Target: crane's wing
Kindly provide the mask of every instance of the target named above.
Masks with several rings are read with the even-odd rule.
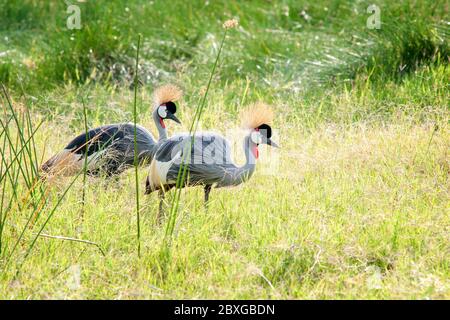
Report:
[[[194,136],[193,140],[186,134],[175,136],[163,142],[158,148],[155,157],[162,183],[171,184],[177,181],[178,174],[183,163],[188,165],[189,184],[209,184],[220,183],[228,174],[232,174],[236,168],[231,159],[231,150],[229,142],[220,135],[212,133],[202,133]]]
[[[126,123],[118,124],[108,125],[92,129],[87,132],[87,140],[86,133],[82,133],[71,141],[61,152],[54,156],[40,167],[46,172],[53,171],[56,167],[58,171],[64,171],[64,167],[70,168],[66,174],[73,174],[73,171],[80,169],[83,165],[83,161],[86,155],[88,157],[89,169],[92,173],[104,168],[107,174],[119,173],[134,162],[134,124]],[[149,131],[140,126],[136,126],[136,133],[138,152],[140,161],[151,160],[156,149],[156,143],[154,138]]]

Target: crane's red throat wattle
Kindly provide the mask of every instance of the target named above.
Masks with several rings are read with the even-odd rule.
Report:
[[[252,151],[255,158],[256,159],[258,159],[259,155],[259,153],[258,146],[254,145],[256,146],[253,146]]]
[[[160,118],[159,121],[163,129],[164,128],[165,130],[166,127],[164,122],[162,118]]]

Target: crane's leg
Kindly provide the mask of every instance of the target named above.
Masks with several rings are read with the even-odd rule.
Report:
[[[204,202],[205,210],[207,210],[208,209],[209,195],[211,191],[212,186],[210,185],[205,185],[204,192],[205,192],[204,197]]]
[[[165,192],[163,188],[161,188],[158,193],[159,199],[159,206],[157,216],[157,223],[159,224],[161,223],[161,219],[163,212],[163,204],[165,196]]]
[[[167,192],[175,186],[176,185],[165,185],[160,188],[158,192],[159,202],[159,206],[157,216],[157,223],[160,224],[161,224],[162,218],[163,213],[164,215],[163,204],[164,206],[165,193]],[[148,187],[147,185],[147,189],[148,191]]]

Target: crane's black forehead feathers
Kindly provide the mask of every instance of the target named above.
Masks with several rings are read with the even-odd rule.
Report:
[[[165,107],[166,106],[168,111],[173,114],[177,113],[176,112],[176,105],[175,103],[170,101],[170,102],[165,103]]]
[[[271,138],[272,134],[272,129],[269,125],[265,124],[263,124],[259,126],[258,129],[261,133],[262,134],[266,136],[267,138]]]

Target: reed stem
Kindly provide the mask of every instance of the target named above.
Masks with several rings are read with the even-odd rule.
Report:
[[[138,257],[141,258],[141,244],[140,237],[141,239],[140,226],[140,206],[139,183],[139,172],[138,168],[139,164],[138,154],[137,137],[137,102],[138,80],[139,53],[140,49],[141,35],[139,33],[138,38],[136,54],[136,61],[134,79],[134,107],[133,111],[134,119],[134,156],[135,178],[136,200],[136,206],[137,228],[137,247]]]
[[[227,29],[225,29],[223,37],[215,60],[211,71],[205,92],[200,102],[195,111],[194,117],[190,127],[189,134],[192,137],[188,148],[188,152],[185,152],[183,156],[177,177],[175,193],[174,197],[171,203],[171,207],[168,221],[165,232],[164,242],[165,246],[169,243],[174,231],[176,219],[178,213],[180,197],[181,197],[181,191],[186,180],[188,164],[186,163],[186,159],[190,159],[191,155],[191,149],[194,141],[194,137],[202,114],[206,104],[206,100],[219,60],[225,41],[227,33]]]

